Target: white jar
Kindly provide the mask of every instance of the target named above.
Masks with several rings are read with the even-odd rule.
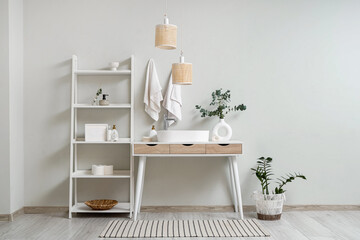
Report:
[[[104,165],[104,174],[107,175],[113,175],[113,165]]]
[[[100,165],[92,165],[92,174],[95,175],[104,175],[104,166]]]

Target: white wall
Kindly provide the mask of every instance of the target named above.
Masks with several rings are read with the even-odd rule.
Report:
[[[0,214],[7,214],[12,213],[24,206],[24,166],[23,129],[23,23],[22,0],[15,0],[9,1],[0,1],[0,17],[1,15],[0,26],[0,84],[3,98],[0,104],[1,119],[0,120],[0,146],[1,150],[0,173]]]
[[[24,140],[23,129],[24,120],[23,113],[23,64],[23,0],[11,0],[9,3],[9,47],[9,64],[10,104],[10,180],[11,202],[11,212],[18,210],[24,206],[24,145],[23,138]]]
[[[357,170],[360,166],[358,145],[360,138],[360,94],[360,71],[358,66],[360,34],[358,30],[360,1],[276,1],[242,1],[232,0],[224,1],[170,1],[168,14],[172,22],[183,28],[184,50],[187,61],[192,62],[194,69],[192,86],[183,87],[183,120],[174,128],[179,129],[211,129],[218,119],[202,119],[194,109],[195,104],[208,104],[212,91],[221,87],[232,91],[233,104],[245,103],[249,109],[245,112],[230,115],[227,120],[233,127],[234,139],[244,140],[244,155],[239,164],[244,204],[252,204],[249,194],[259,186],[250,170],[258,156],[273,156],[275,173],[282,174],[292,171],[302,171],[308,178],[307,182],[296,182],[289,186],[288,204],[360,204],[360,193],[357,189]],[[133,53],[136,59],[136,77],[135,81],[136,103],[136,135],[139,140],[150,128],[152,122],[143,110],[144,79],[147,60],[151,57],[155,59],[159,76],[164,90],[172,62],[178,61],[179,51],[164,51],[154,48],[154,27],[162,21],[164,2],[152,0],[123,1],[119,0],[103,1],[61,1],[30,0],[24,2],[24,66],[25,206],[67,206],[69,158],[71,54],[78,54],[80,68],[104,68],[111,61],[125,59]],[[225,161],[205,158],[201,159],[152,159],[147,165],[143,205],[230,205],[230,198]],[[93,89],[86,89],[91,95],[102,82],[93,78]],[[102,191],[99,197],[109,194]]]
[[[0,121],[1,128],[0,129],[0,214],[10,214],[10,187],[9,182],[10,172],[9,174],[10,166],[10,154],[9,147],[10,149],[9,137],[10,133],[9,128],[9,60],[9,48],[8,50],[9,42],[9,24],[8,1],[0,1],[0,88],[2,92],[2,101],[0,101],[0,110],[1,114]]]

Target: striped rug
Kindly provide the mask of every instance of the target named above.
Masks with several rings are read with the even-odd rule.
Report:
[[[99,237],[104,238],[137,238],[182,237],[266,237],[270,236],[268,232],[254,219],[248,219],[246,220],[157,220],[140,220],[136,221],[126,220],[116,220],[110,221]]]

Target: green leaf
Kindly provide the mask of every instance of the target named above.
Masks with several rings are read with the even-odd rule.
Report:
[[[214,106],[218,107],[214,110],[210,110],[200,111],[203,109],[200,105],[196,105],[195,108],[199,110],[202,117],[209,116],[207,117],[217,116],[222,119],[228,114],[232,111],[244,111],[247,107],[243,104],[233,107],[229,106],[228,103],[231,102],[231,97],[230,90],[226,90],[225,92],[222,92],[222,88],[218,89],[211,93],[212,99],[210,106]]]

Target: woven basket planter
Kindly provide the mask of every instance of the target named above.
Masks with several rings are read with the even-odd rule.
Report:
[[[273,194],[265,195],[261,193],[256,192],[252,195],[256,203],[256,208],[258,219],[263,220],[279,220],[281,217],[283,206],[283,204],[285,200],[285,195],[283,194]]]
[[[85,204],[94,210],[108,210],[112,208],[119,203],[115,200],[101,199],[99,200],[94,200],[86,201]]]

